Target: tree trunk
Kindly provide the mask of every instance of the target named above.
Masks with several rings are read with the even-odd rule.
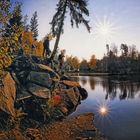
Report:
[[[63,11],[61,24],[59,28],[59,29],[56,39],[53,51],[52,52],[50,59],[53,60],[57,50],[60,39],[61,34],[64,23],[64,21],[66,10],[67,4],[67,0],[65,2],[64,11]]]

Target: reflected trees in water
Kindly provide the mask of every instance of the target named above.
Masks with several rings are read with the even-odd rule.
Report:
[[[82,77],[80,80],[83,86],[87,84],[87,78],[86,77]]]
[[[89,84],[91,90],[94,90],[96,86],[101,86],[105,92],[106,93],[105,95],[105,99],[107,100],[109,99],[114,100],[115,98],[119,98],[121,100],[128,99],[132,99],[136,97],[136,96],[140,97],[140,81],[136,79],[129,79],[117,80],[112,77],[105,77],[107,78],[103,77],[98,78],[96,77],[91,76],[89,77],[84,77],[80,78],[80,80],[83,86],[86,86],[84,85]]]
[[[93,77],[89,77],[89,81],[88,79],[90,87],[93,91],[95,88],[95,86],[96,82]]]
[[[140,82],[138,83],[137,83],[130,81],[123,81],[115,83],[115,81],[113,81],[109,79],[110,80],[105,81],[107,82],[102,82],[103,86],[106,91],[106,94],[105,99],[111,98],[109,99],[114,99],[118,96],[120,100],[129,99],[131,98],[132,100],[140,90]]]

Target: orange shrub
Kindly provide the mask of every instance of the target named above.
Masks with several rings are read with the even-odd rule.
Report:
[[[22,46],[26,54],[31,54],[31,48],[33,41],[33,33],[31,32],[23,32],[22,37]]]
[[[33,33],[31,32],[23,32],[22,37],[22,42],[25,44],[27,44],[31,46],[33,42]]]
[[[41,57],[43,53],[43,42],[42,41],[36,42],[38,41],[34,42],[34,44],[36,47],[35,52],[36,56],[37,56]]]

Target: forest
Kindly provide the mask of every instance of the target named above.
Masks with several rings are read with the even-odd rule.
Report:
[[[107,50],[102,59],[96,59],[96,56],[93,54],[89,60],[84,59],[80,61],[77,57],[70,56],[66,57],[66,59],[65,66],[67,71],[75,72],[96,73],[100,73],[119,74],[139,74],[140,68],[140,63],[139,65],[140,59],[140,53],[135,45],[130,45],[124,44],[122,43],[118,48],[118,46],[114,44],[109,46],[107,43],[106,47],[106,51]]]
[[[95,2],[91,0],[71,0],[43,1],[49,8],[44,10],[46,20],[51,14],[51,20],[46,22],[44,27],[51,27],[40,37],[39,27],[42,25],[39,18],[43,17],[39,14],[43,8],[44,4],[39,10],[32,10],[32,9],[35,5],[39,6],[41,1],[26,0],[21,2],[17,0],[0,0],[0,140],[108,140],[125,140],[137,139],[137,134],[140,138],[139,126],[140,118],[139,108],[140,90],[140,82],[139,78],[140,70],[140,54],[137,40],[132,39],[137,45],[138,46],[129,44],[129,40],[122,39],[120,44],[117,38],[113,43],[108,43],[107,39],[103,41],[100,35],[103,35],[105,38],[111,36],[113,37],[112,32],[115,26],[107,20],[107,17],[103,11],[104,7],[108,5],[117,11],[117,16],[121,16],[118,13],[124,11],[119,9],[123,4],[121,0],[102,3],[101,0]],[[78,36],[70,35],[67,38],[75,38],[74,42],[70,42],[65,36],[66,28],[68,31],[67,22],[74,30],[74,34],[77,35],[75,28],[77,28]],[[102,22],[98,20],[95,25],[94,22],[97,18],[93,13],[90,17],[90,12],[95,8],[96,13],[102,13],[104,17]],[[89,49],[88,58],[80,58],[79,53],[84,54],[83,49]],[[104,54],[99,60],[98,53],[104,47]],[[68,46],[74,53],[70,53],[67,47],[62,45],[65,40]],[[31,10],[32,13],[27,13],[23,12],[23,7]],[[99,38],[95,40],[93,32],[96,31]],[[95,53],[91,54],[96,48],[100,43],[99,50]],[[119,7],[115,9],[113,5],[119,2]],[[85,43],[82,44],[82,39],[86,34]],[[54,4],[55,13],[52,13],[51,9]],[[75,55],[75,48],[81,45]],[[31,8],[28,7],[28,2],[31,2]],[[81,33],[85,28],[86,32]],[[111,12],[112,16],[116,14]],[[67,33],[70,33],[71,27]],[[123,39],[124,34],[121,35]],[[99,41],[99,44],[95,41]],[[130,38],[129,34],[127,37]],[[54,43],[52,47],[52,42]]]

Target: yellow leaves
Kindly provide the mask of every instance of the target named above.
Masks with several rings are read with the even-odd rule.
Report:
[[[18,37],[16,35],[13,39],[16,41],[18,41]]]
[[[0,45],[0,68],[1,70],[6,67],[10,65],[12,61],[12,60],[7,51],[8,51],[8,47],[5,47],[3,43],[3,41]]]
[[[32,52],[31,47],[33,43],[33,33],[31,32],[23,32],[22,35],[22,47],[24,50],[26,54],[31,54],[31,50]]]
[[[78,58],[76,57],[71,56],[67,56],[66,58],[66,62],[69,63],[67,64],[76,69],[79,69],[80,62]]]
[[[44,49],[43,42],[41,41],[37,42],[39,41],[34,41],[32,42],[35,47],[36,48],[32,48],[32,45],[28,44],[27,43],[23,44],[23,47],[25,51],[25,53],[30,54],[37,55],[35,56],[41,57],[43,53],[43,47]]]
[[[47,35],[50,41],[55,37],[50,33]]]
[[[40,42],[36,42],[34,43],[36,47],[36,56],[40,56],[41,57],[43,53],[43,46],[44,48],[42,41],[38,41]]]
[[[33,42],[33,33],[31,32],[23,32],[22,36],[22,40],[23,44],[27,44],[27,45],[31,46]]]
[[[22,37],[22,46],[26,54],[33,54],[37,56],[41,57],[43,53],[43,42],[41,41],[37,42],[39,41],[34,41],[33,38],[33,33],[31,32],[23,32]],[[36,48],[32,48],[32,43],[35,47]]]

